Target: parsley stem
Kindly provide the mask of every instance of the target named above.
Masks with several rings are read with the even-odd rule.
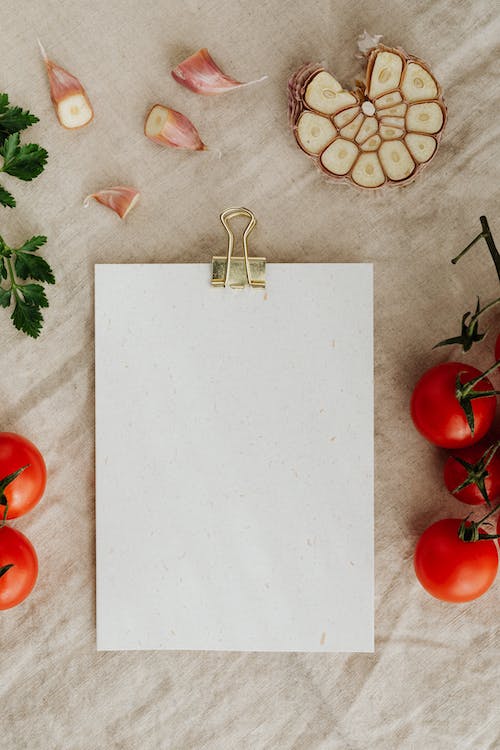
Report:
[[[17,290],[17,285],[16,283],[14,274],[10,257],[5,257],[5,261],[7,266],[8,271],[11,282],[11,288],[14,292],[14,294],[17,299],[18,295]]]

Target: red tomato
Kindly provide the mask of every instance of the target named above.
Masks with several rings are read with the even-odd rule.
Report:
[[[33,508],[42,497],[46,484],[46,467],[43,457],[35,445],[25,438],[14,433],[2,432],[0,436],[0,480],[25,465],[30,464],[4,491],[8,502],[8,508],[7,519],[12,519],[23,515]]]
[[[487,591],[495,579],[498,567],[498,552],[494,540],[482,540],[474,542],[461,541],[458,534],[462,519],[448,518],[436,522],[424,531],[417,544],[414,557],[414,565],[417,578],[426,591],[436,598],[450,602],[465,602],[478,598]],[[480,533],[486,533],[482,528]]]
[[[456,396],[456,378],[460,375],[460,382],[464,384],[481,375],[480,371],[469,365],[456,362],[450,362],[437,365],[426,371],[417,383],[413,392],[411,402],[411,416],[416,427],[427,440],[437,446],[447,448],[462,448],[477,442],[486,434],[493,421],[496,408],[496,396],[489,396],[470,400],[474,418],[474,434],[471,433],[464,410]],[[493,386],[487,378],[483,378],[474,386],[473,391],[493,391]]]
[[[0,577],[0,610],[11,608],[23,601],[31,592],[36,582],[38,571],[38,562],[36,553],[30,541],[20,532],[6,525],[0,528],[0,569],[7,565],[14,565]]]
[[[496,340],[495,349],[495,361],[496,361],[500,360],[500,334],[499,334]]]
[[[476,483],[472,483],[466,486],[457,493],[452,492],[468,478],[468,471],[456,458],[460,459],[473,467],[477,467],[477,471],[471,469],[471,475],[477,478],[481,483],[481,475],[490,503],[500,497],[500,450],[494,453],[493,457],[482,471],[479,463],[490,446],[488,441],[484,440],[461,450],[454,451],[453,455],[448,457],[444,466],[444,481],[447,488],[452,495],[462,502],[472,505],[477,505],[485,503],[485,499]]]

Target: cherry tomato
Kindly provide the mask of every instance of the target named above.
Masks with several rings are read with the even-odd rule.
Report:
[[[0,528],[0,570],[9,564],[13,565],[0,578],[0,610],[11,608],[23,601],[31,592],[36,582],[38,571],[38,562],[35,550],[28,538],[15,529],[5,525]]]
[[[436,522],[426,529],[419,539],[415,550],[414,565],[417,578],[426,591],[436,598],[450,602],[465,602],[478,598],[487,591],[495,579],[498,567],[498,554],[495,542],[489,539],[472,542],[462,541],[458,534],[462,519],[448,518]],[[486,533],[482,528],[480,533]]]
[[[472,482],[456,493],[452,491],[467,480],[468,476],[475,477],[482,483],[491,503],[500,497],[500,450],[496,451],[490,461],[484,466],[487,459],[487,450],[491,447],[486,439],[461,450],[454,451],[453,455],[449,456],[444,465],[444,481],[447,488],[452,495],[462,502],[472,505],[478,505],[487,502],[476,483]],[[472,466],[469,473],[457,458]],[[483,463],[484,468],[481,472],[480,461],[485,456]]]
[[[486,434],[493,421],[496,408],[496,396],[489,396],[470,400],[474,419],[474,434],[470,431],[465,412],[456,395],[456,377],[460,376],[460,382],[464,384],[481,375],[480,371],[469,365],[456,362],[449,362],[437,365],[426,371],[417,383],[413,392],[411,402],[411,416],[416,427],[427,440],[437,446],[447,448],[462,448],[477,442]],[[485,377],[474,386],[472,391],[492,391],[493,387],[490,381]]]
[[[8,502],[8,508],[7,519],[12,519],[23,515],[33,508],[42,497],[46,484],[46,468],[44,460],[41,454],[34,444],[22,436],[12,433],[0,432],[0,480],[23,466],[30,464],[4,491]]]

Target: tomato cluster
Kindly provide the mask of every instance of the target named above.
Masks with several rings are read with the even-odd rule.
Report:
[[[6,521],[24,515],[38,503],[44,493],[46,482],[46,466],[41,454],[34,444],[25,438],[13,433],[2,432],[0,436],[0,478],[0,525],[0,610],[11,608],[23,601],[33,589],[38,575],[38,562],[35,550],[28,538],[19,531],[6,524]]]
[[[477,598],[486,592],[495,580],[498,568],[498,553],[494,535],[481,526],[496,510],[491,504],[500,498],[500,442],[486,439],[495,418],[497,393],[487,375],[499,367],[500,335],[496,347],[496,362],[485,374],[470,365],[457,362],[448,362],[436,365],[424,373],[414,388],[411,400],[411,415],[415,426],[426,439],[436,446],[454,450],[444,464],[444,483],[448,490],[461,502],[474,506],[485,503],[489,510],[480,521],[470,521],[457,518],[449,518],[438,521],[425,530],[418,541],[414,557],[415,572],[420,583],[433,597],[450,602],[466,602]],[[497,529],[500,535],[500,518]]]

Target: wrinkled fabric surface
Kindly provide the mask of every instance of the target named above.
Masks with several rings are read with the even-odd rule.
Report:
[[[17,209],[0,208],[0,232],[11,246],[36,233],[49,235],[45,254],[57,274],[42,336],[36,342],[13,330],[6,311],[0,311],[2,346],[1,428],[25,434],[36,442],[46,458],[50,480],[42,503],[14,525],[30,537],[39,554],[40,580],[27,602],[0,616],[1,746],[6,750],[237,750],[492,749],[500,746],[498,682],[499,582],[480,601],[450,606],[427,597],[415,579],[411,563],[416,538],[430,522],[448,515],[463,515],[465,509],[443,490],[441,473],[445,452],[435,450],[414,433],[407,406],[413,384],[426,366],[460,354],[455,350],[430,350],[435,341],[458,333],[461,314],[474,305],[477,292],[486,300],[498,295],[498,283],[485,245],[479,246],[454,268],[449,261],[479,230],[479,215],[485,212],[500,242],[498,140],[500,22],[498,4],[490,1],[326,2],[157,0],[92,2],[19,0],[2,6],[1,89],[41,117],[25,138],[43,144],[51,154],[45,173],[31,184],[1,176],[19,200]],[[93,263],[206,261],[226,243],[217,214],[230,205],[250,206],[259,220],[252,247],[271,261],[375,262],[376,530],[376,654],[340,655],[148,652],[95,653],[93,305]],[[427,61],[443,86],[450,117],[438,155],[416,184],[375,194],[328,182],[295,144],[287,125],[286,85],[289,75],[305,61],[323,61],[348,86],[360,72],[354,41],[364,27]],[[39,36],[53,58],[83,80],[96,113],[94,124],[76,133],[63,130],[56,121],[36,40]],[[201,98],[177,85],[169,75],[170,67],[204,45],[228,74],[245,81],[268,73],[267,82],[219,97]],[[192,154],[158,147],[143,137],[144,114],[157,100],[191,117],[211,151]],[[124,222],[97,202],[83,209],[83,197],[97,189],[122,183],[141,189],[141,201]],[[466,357],[481,366],[490,363],[498,315],[490,314],[491,336]]]

